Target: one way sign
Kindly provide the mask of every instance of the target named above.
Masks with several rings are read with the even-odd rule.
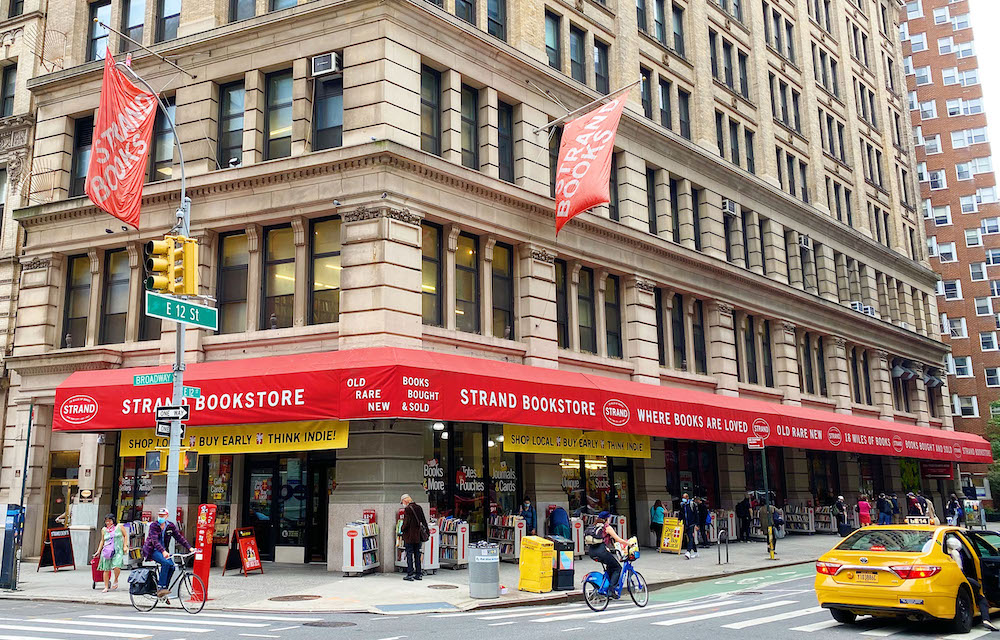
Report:
[[[155,411],[155,417],[156,421],[161,421],[178,420],[185,421],[189,419],[190,415],[190,407],[187,405],[173,406],[165,406],[157,407]]]

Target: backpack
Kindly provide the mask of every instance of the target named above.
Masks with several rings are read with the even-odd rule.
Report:
[[[155,574],[155,569],[149,568],[138,568],[131,571],[128,578],[129,588],[129,593],[133,595],[152,595],[156,593],[157,589],[157,584]]]
[[[605,523],[596,523],[585,529],[584,541],[587,547],[591,547],[604,544]]]

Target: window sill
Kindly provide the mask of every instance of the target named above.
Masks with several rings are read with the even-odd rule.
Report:
[[[339,336],[339,323],[320,324],[274,329],[268,329],[235,333],[207,335],[202,339],[202,345],[206,352],[223,350],[251,345],[256,348],[279,345],[287,343],[303,344],[302,337],[308,337],[317,340],[336,340]]]
[[[617,359],[586,352],[575,351],[559,348],[559,362],[561,370],[565,365],[574,366],[582,366],[590,369],[595,368],[622,376],[626,376],[630,378],[634,371],[634,365],[626,359]]]
[[[808,144],[808,139],[804,137],[802,133],[796,130],[779,119],[773,117],[773,122],[781,129],[790,134],[794,136],[803,142]]]
[[[800,398],[803,405],[807,404],[814,407],[826,408],[833,411],[836,407],[836,402],[828,397],[802,392]]]
[[[746,396],[750,396],[757,399],[771,399],[779,401],[784,398],[784,392],[776,388],[758,384],[739,382],[738,387],[740,393],[740,397]]]
[[[523,358],[526,354],[526,345],[522,342],[445,328],[433,325],[423,324],[422,341],[429,344],[445,345],[451,347],[463,347],[478,350],[485,350],[508,357]]]
[[[692,63],[685,57],[683,53],[679,52],[667,44],[660,41],[653,36],[642,31],[638,31],[639,35],[649,43],[653,44],[662,52],[664,60],[659,61],[669,67],[667,59],[672,58],[676,59],[689,67],[693,68]]]
[[[714,392],[717,385],[716,377],[706,374],[691,373],[683,370],[668,368],[661,366],[660,371],[661,382],[674,383],[687,383],[705,387]]]
[[[716,87],[722,89],[735,98],[745,103],[752,108],[756,110],[756,104],[751,101],[749,97],[745,96],[739,92],[733,87],[731,87],[717,78],[713,78]]]
[[[853,168],[846,161],[839,158],[829,153],[828,151],[824,150],[824,157],[842,167],[848,171],[853,173]]]

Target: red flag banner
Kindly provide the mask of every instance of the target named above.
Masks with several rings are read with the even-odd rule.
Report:
[[[85,192],[97,206],[134,228],[138,228],[142,190],[146,175],[149,148],[157,107],[157,96],[136,86],[116,68],[112,54],[109,48],[106,55],[100,103],[93,134],[93,143],[86,181]]]
[[[556,234],[573,217],[595,206],[609,202],[609,183],[615,135],[626,101],[625,94],[566,124],[563,133],[559,153],[556,180]]]

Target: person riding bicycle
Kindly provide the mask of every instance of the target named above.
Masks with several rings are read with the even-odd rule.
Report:
[[[619,596],[617,588],[622,566],[614,554],[614,542],[625,545],[626,541],[622,539],[608,522],[611,513],[603,510],[597,518],[594,528],[601,533],[601,542],[591,545],[587,552],[588,556],[604,565],[608,575],[608,595],[616,600]]]
[[[165,508],[161,508],[158,513],[158,519],[150,524],[149,532],[142,548],[142,554],[143,560],[153,560],[160,566],[157,596],[161,598],[169,593],[168,586],[175,566],[168,552],[169,544],[172,538],[188,551],[195,551],[180,531],[176,524],[168,520],[169,511]]]

